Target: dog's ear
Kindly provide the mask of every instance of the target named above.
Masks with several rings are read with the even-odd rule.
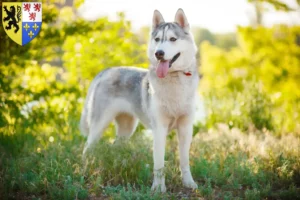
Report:
[[[189,28],[189,24],[183,10],[180,8],[179,8],[176,13],[175,18],[175,22],[179,24],[179,26],[180,26],[184,29],[188,31],[190,27]]]
[[[155,10],[153,15],[153,19],[152,28],[153,30],[159,26],[160,24],[165,22],[162,15],[161,14],[158,10]]]

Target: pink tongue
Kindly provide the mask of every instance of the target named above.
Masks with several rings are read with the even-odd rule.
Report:
[[[169,67],[169,61],[165,61],[163,62],[159,62],[157,68],[156,73],[159,78],[164,78],[167,74]]]

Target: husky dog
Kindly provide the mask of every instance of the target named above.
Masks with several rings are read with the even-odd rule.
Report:
[[[193,120],[195,112],[197,90],[199,78],[196,62],[196,56],[197,49],[193,39],[187,19],[182,9],[179,9],[175,16],[175,22],[171,23],[166,23],[159,11],[154,10],[151,38],[149,42],[148,56],[151,64],[148,70],[131,67],[117,67],[109,68],[99,73],[92,82],[90,86],[82,113],[80,122],[81,132],[88,137],[83,153],[85,155],[88,149],[99,140],[104,130],[111,121],[115,120],[117,137],[122,137],[129,138],[133,133],[138,123],[138,119],[148,128],[152,129],[153,137],[154,179],[153,181],[152,190],[166,192],[165,179],[163,171],[166,140],[166,136],[171,130],[176,129],[179,143],[180,167],[184,186],[195,189],[197,186],[192,177],[189,164],[189,153],[193,130]]]

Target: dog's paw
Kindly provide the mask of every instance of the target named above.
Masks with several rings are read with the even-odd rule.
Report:
[[[198,185],[196,184],[194,180],[189,180],[187,181],[183,180],[183,185],[188,188],[195,189],[199,188],[198,187]]]
[[[154,170],[154,176],[153,183],[151,189],[153,191],[162,192],[162,193],[166,192],[165,179],[164,173],[163,172],[163,168],[159,170]]]
[[[188,188],[195,189],[199,188],[198,187],[198,186],[193,179],[191,174],[189,170],[186,174],[185,172],[184,175],[182,177],[183,185]]]
[[[166,192],[166,188],[165,183],[161,183],[153,182],[151,189],[153,191],[165,193]]]

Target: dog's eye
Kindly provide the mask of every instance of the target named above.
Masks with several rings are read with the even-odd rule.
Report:
[[[175,42],[177,39],[173,37],[172,38],[171,36],[170,41]]]
[[[160,41],[160,38],[155,38],[155,41],[158,42]]]

